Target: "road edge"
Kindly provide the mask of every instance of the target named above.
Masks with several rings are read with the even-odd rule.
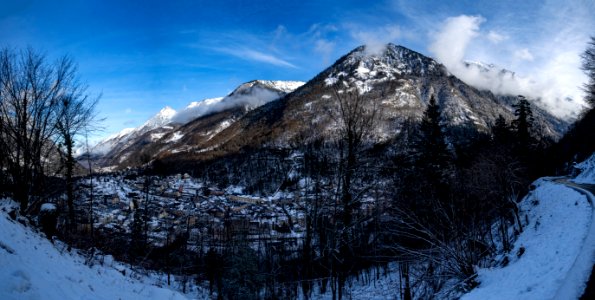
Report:
[[[592,193],[584,189],[574,185],[569,182],[559,182],[551,181],[557,184],[562,184],[586,196],[592,209],[591,223],[587,232],[583,245],[572,266],[568,271],[568,275],[557,291],[553,299],[559,300],[575,299],[579,299],[585,292],[590,275],[593,268],[593,262],[595,262],[595,209],[594,205],[595,197]],[[584,263],[589,261],[592,263]]]

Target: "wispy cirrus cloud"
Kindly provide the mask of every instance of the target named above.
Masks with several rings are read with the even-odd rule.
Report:
[[[244,60],[252,61],[270,64],[276,66],[284,67],[289,68],[293,68],[297,69],[297,66],[285,60],[275,56],[271,54],[247,48],[231,49],[233,48],[216,48],[215,50],[219,52],[225,53]]]

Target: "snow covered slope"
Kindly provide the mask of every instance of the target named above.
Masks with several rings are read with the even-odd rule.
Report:
[[[137,131],[142,132],[146,132],[166,125],[172,122],[173,117],[176,115],[176,111],[170,107],[167,106],[162,109],[155,115],[144,123],[142,126],[137,129]]]
[[[573,181],[577,183],[580,183],[595,184],[595,154],[594,154],[586,160],[576,165],[575,168],[576,168],[582,171]]]
[[[236,107],[247,106],[251,109],[255,108],[280,98],[284,95],[293,91],[303,85],[305,82],[295,81],[277,81],[255,80],[243,84],[238,87],[231,93],[225,97],[214,98],[190,103],[187,107],[176,113],[172,118],[172,122],[176,123],[185,124],[197,118],[213,113]]]
[[[121,131],[120,132],[110,136],[92,147],[91,152],[94,155],[105,155],[115,148],[129,144],[131,140],[147,132],[151,131],[169,124],[172,122],[172,118],[176,115],[176,111],[167,105],[142,125],[136,128],[126,128]]]
[[[123,139],[125,139],[130,136],[131,133],[135,131],[136,128],[126,128],[121,131],[108,137],[91,148],[92,153],[98,155],[104,155],[112,149],[119,143],[121,143]],[[77,154],[77,155],[83,155],[85,150],[81,147]]]
[[[43,237],[17,222],[11,220],[0,207],[0,299],[6,300],[15,299],[42,299],[46,300],[59,299],[187,299],[184,295],[174,291],[144,283],[140,280],[133,279],[125,276],[114,268],[99,266],[88,267],[84,264],[85,259],[78,255],[58,250],[56,246]],[[8,200],[1,199],[0,205],[6,205]]]
[[[557,183],[544,179],[540,179],[533,184],[537,187],[520,203],[521,218],[525,223],[524,230],[515,242],[513,250],[508,254],[509,263],[503,267],[478,270],[478,280],[480,285],[462,298],[466,300],[515,299],[575,299],[581,295],[585,283],[588,279],[593,262],[591,235],[595,234],[593,227],[593,210],[586,196],[561,183]]]

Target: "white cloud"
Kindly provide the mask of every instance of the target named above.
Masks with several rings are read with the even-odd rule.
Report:
[[[129,114],[133,112],[134,111],[130,108],[126,108],[124,112],[127,114]]]
[[[497,44],[509,38],[507,36],[493,30],[490,30],[487,35],[488,40],[493,43],[496,44]]]
[[[282,94],[276,92],[271,90],[256,86],[251,89],[248,94],[239,93],[236,95],[228,95],[222,98],[216,98],[201,100],[203,101],[193,102],[185,108],[177,112],[172,118],[172,122],[182,123],[184,124],[199,117],[218,112],[231,108],[245,106],[258,107],[279,98]]]
[[[550,14],[557,10],[550,10],[548,15],[535,16],[536,28],[510,36],[490,31],[481,31],[483,23],[489,24],[483,17],[463,15],[446,19],[438,31],[432,37],[432,42],[429,47],[430,52],[455,75],[467,83],[481,89],[487,89],[498,94],[520,94],[539,100],[542,105],[556,115],[562,117],[570,117],[576,114],[584,104],[582,100],[583,94],[579,87],[586,78],[580,69],[580,55],[586,46],[588,35],[588,29],[576,30],[581,27],[566,20],[553,18]],[[498,67],[487,70],[476,65],[466,65],[464,61],[478,59],[485,63],[493,63],[514,71],[505,73],[500,72],[502,68]],[[549,31],[536,37],[527,33],[547,27]],[[484,42],[485,38],[498,46]],[[583,20],[581,24],[588,22]]]
[[[226,53],[245,60],[261,62],[277,66],[291,68],[299,68],[291,63],[287,61],[277,57],[273,55],[250,49],[243,48],[239,49],[223,48],[219,48],[215,50]]]
[[[531,52],[526,48],[522,48],[524,49],[520,49],[514,52],[514,56],[519,59],[522,60],[533,61],[534,59],[534,57]]]
[[[478,36],[480,24],[486,20],[480,16],[472,16],[462,15],[460,16],[447,18],[443,25],[442,30],[434,34],[434,41],[430,44],[429,49],[436,57],[436,59],[445,65],[451,72],[458,73],[465,68],[463,63],[467,48],[472,39]]]
[[[387,43],[392,42],[401,37],[402,32],[400,27],[395,25],[388,25],[374,29],[375,30],[364,29],[358,26],[349,25],[350,29],[350,33],[352,37],[358,42],[366,45],[366,51],[371,54],[379,54],[384,50]]]

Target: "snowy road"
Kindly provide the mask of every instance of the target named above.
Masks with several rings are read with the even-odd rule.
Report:
[[[592,266],[594,232],[593,209],[584,192],[578,192],[578,188],[559,182],[559,178],[542,178],[533,183],[537,187],[527,195],[519,205],[519,209],[524,225],[524,230],[518,237],[512,250],[505,254],[510,262],[505,266],[478,269],[478,278],[481,285],[461,298],[466,300],[511,299],[578,299],[583,291]]]
[[[595,256],[595,192],[595,184],[577,183],[571,181],[567,179],[556,179],[554,182],[565,185],[586,196],[590,204],[593,211],[590,226],[586,236],[581,250],[568,274],[569,274],[560,287],[554,299],[578,299],[582,293],[581,299],[595,299],[595,274],[593,274],[593,264]],[[591,275],[587,278],[587,274]],[[588,278],[588,282],[584,281]]]

